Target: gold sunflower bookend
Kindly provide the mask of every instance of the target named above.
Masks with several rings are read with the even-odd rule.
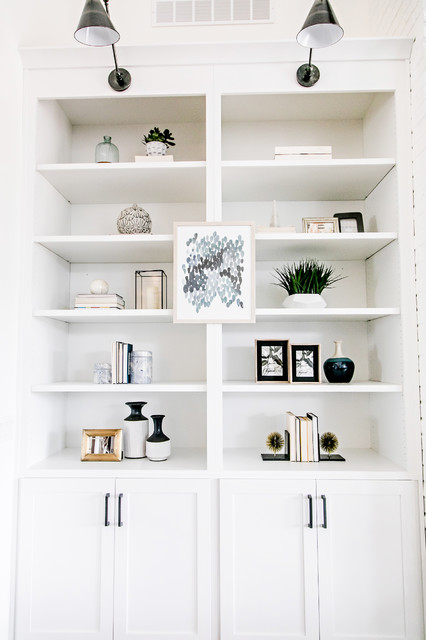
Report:
[[[330,456],[338,448],[339,444],[338,438],[334,433],[330,432],[326,432],[321,435],[320,442],[321,449],[326,452]]]
[[[284,439],[282,435],[278,432],[273,432],[268,435],[266,442],[267,447],[272,451],[275,456],[284,446]]]

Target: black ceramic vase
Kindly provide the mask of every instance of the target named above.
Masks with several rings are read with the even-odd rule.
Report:
[[[164,461],[170,456],[171,448],[170,438],[164,434],[162,427],[162,423],[165,416],[163,415],[153,415],[151,416],[154,426],[153,432],[146,442],[146,454],[149,460],[154,461]]]
[[[128,402],[124,404],[129,406],[131,411],[130,415],[124,419],[123,435],[124,439],[124,458],[142,458],[146,457],[146,441],[148,434],[148,418],[142,414],[142,410],[146,402]]]
[[[335,341],[335,352],[333,356],[324,361],[323,367],[324,373],[329,383],[349,383],[353,376],[355,368],[355,364],[350,358],[343,356],[341,349],[341,341]]]

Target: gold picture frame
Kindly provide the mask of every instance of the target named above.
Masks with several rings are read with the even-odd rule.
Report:
[[[122,429],[82,429],[81,457],[81,461],[121,461],[122,457]]]
[[[339,233],[339,223],[337,218],[331,217],[319,217],[315,218],[302,218],[303,226],[303,233]]]

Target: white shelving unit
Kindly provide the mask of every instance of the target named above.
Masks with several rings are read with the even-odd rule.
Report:
[[[24,266],[22,340],[25,363],[22,367],[19,475],[25,483],[85,478],[110,480],[119,488],[121,479],[168,482],[173,506],[174,482],[202,485],[202,495],[212,501],[213,533],[219,530],[217,518],[218,483],[243,480],[291,482],[309,487],[309,495],[316,495],[319,481],[352,482],[410,483],[414,496],[421,475],[410,163],[409,88],[406,63],[409,47],[396,42],[394,53],[387,58],[377,42],[377,60],[363,60],[362,44],[353,43],[341,61],[326,60],[321,69],[321,81],[311,91],[297,86],[294,76],[295,51],[291,63],[276,60],[269,50],[230,50],[225,62],[216,65],[208,50],[196,65],[196,52],[170,50],[159,63],[137,65],[128,95],[110,95],[102,69],[84,69],[85,84],[74,64],[61,69],[35,68],[27,71],[26,106],[26,139],[32,144],[26,167],[26,262]],[[274,199],[282,227],[295,227],[295,232],[256,232],[256,322],[252,324],[173,324],[173,223],[179,221],[252,222],[263,230],[269,223]],[[355,361],[355,376],[351,384],[256,384],[254,340],[268,338],[321,346],[321,363],[333,353],[333,340],[343,340],[343,352]],[[119,463],[80,463],[79,448],[82,428],[119,428],[128,413],[126,401],[145,400],[144,415],[165,414],[164,430],[172,440],[172,455],[166,463],[126,460]],[[286,410],[302,416],[310,411],[319,416],[320,432],[331,431],[337,434],[345,462],[295,463],[262,462],[267,434],[284,430]],[[307,256],[329,263],[343,279],[324,293],[328,307],[318,310],[284,310],[282,290],[274,284],[274,268]],[[92,381],[93,363],[108,360],[115,339],[154,352],[154,382],[149,385],[95,385]],[[134,271],[163,268],[168,277],[168,309],[134,310]],[[176,138],[173,163],[134,163],[133,156],[142,154],[141,136],[153,126],[168,127]],[[88,292],[91,280],[102,278],[127,301],[125,310],[73,310],[75,294]],[[303,234],[303,219],[356,211],[363,214],[365,233]],[[120,211],[135,201],[146,209],[154,222],[152,236],[120,236],[115,224]],[[334,158],[323,161],[274,161],[275,145],[332,145]],[[203,594],[202,630],[214,619],[210,640],[219,640],[217,587]],[[120,162],[110,166],[93,164],[94,148],[108,134],[120,149]],[[215,561],[207,566],[218,566],[218,542],[212,533]],[[225,623],[221,640],[235,640]],[[209,640],[198,631],[193,631],[193,640]],[[422,640],[420,635],[400,635],[405,640]]]

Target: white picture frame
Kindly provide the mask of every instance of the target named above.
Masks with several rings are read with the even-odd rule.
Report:
[[[255,267],[254,224],[250,222],[175,222],[174,227],[174,280],[173,295],[174,323],[255,323]]]

